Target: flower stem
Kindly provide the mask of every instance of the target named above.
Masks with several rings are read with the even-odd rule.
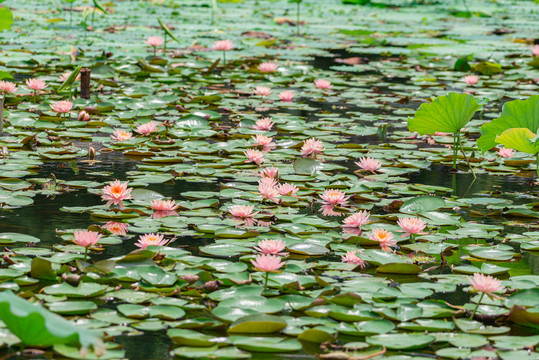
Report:
[[[539,153],[537,153],[536,156],[536,171],[538,178],[539,176]]]
[[[263,291],[262,292],[263,295],[265,291],[266,291],[268,282],[269,274],[269,272],[266,272],[265,282]]]
[[[226,53],[227,52],[223,51],[223,67],[226,68]]]
[[[86,261],[88,252],[88,247],[85,247],[84,261]]]
[[[165,31],[164,36],[164,41],[163,56],[167,57],[166,56],[167,40],[167,34]]]
[[[480,305],[483,298],[485,294],[484,291],[481,295],[481,296],[474,310],[471,315],[470,320],[473,320],[474,317],[478,308]]]
[[[155,58],[156,54],[156,46],[153,46],[154,51],[153,55]]]

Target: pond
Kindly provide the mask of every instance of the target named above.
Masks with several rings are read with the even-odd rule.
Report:
[[[3,95],[4,134],[0,137],[0,354],[3,358],[172,359],[474,359],[538,359],[539,239],[536,134],[539,124],[537,20],[539,5],[532,1],[513,2],[345,1],[91,1],[6,1],[0,6],[0,91]],[[92,69],[89,88],[76,76],[82,67]],[[89,89],[92,95],[86,100],[79,94]]]

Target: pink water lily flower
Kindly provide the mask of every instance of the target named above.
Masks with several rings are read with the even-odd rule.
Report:
[[[405,231],[401,236],[401,238],[409,236],[414,234],[426,234],[422,232],[426,226],[425,222],[420,219],[416,217],[405,217],[407,218],[402,218],[397,221],[397,224]]]
[[[375,173],[381,167],[381,163],[377,160],[373,158],[367,157],[361,157],[358,162],[354,162],[361,170],[365,171],[369,171],[373,173]]]
[[[268,117],[266,117],[256,121],[256,123],[252,128],[256,130],[260,130],[267,131],[271,130],[274,124],[272,121],[272,118]]]
[[[86,112],[87,111],[81,110],[78,115],[77,119],[80,121],[86,121],[90,120],[90,115]]]
[[[137,243],[135,243],[136,246],[142,249],[144,249],[151,245],[159,246],[163,246],[167,244],[167,241],[162,234],[157,234],[151,233],[149,234],[141,235]]]
[[[132,197],[130,193],[134,188],[128,188],[128,182],[123,183],[118,180],[113,181],[115,182],[111,182],[103,188],[103,192],[102,199],[107,201],[106,206],[113,204],[118,205],[123,209],[123,200],[131,199]]]
[[[298,187],[292,184],[288,183],[284,183],[282,184],[281,184],[276,188],[279,193],[279,194],[283,195],[296,197],[295,193],[296,194],[299,190]]]
[[[150,206],[153,210],[158,211],[171,211],[175,210],[180,206],[177,204],[175,204],[175,200],[167,200],[157,199],[155,200],[151,200],[150,202]]]
[[[503,148],[499,148],[498,151],[498,155],[501,157],[506,158],[510,158],[514,155],[515,151],[513,149]]]
[[[278,180],[279,178],[279,169],[272,166],[264,169],[260,171],[260,176],[262,177],[266,177]]]
[[[260,183],[258,184],[263,184],[267,186],[276,187],[278,183],[276,179],[274,178],[266,177],[262,177],[258,182]]]
[[[368,235],[369,239],[379,242],[380,247],[384,251],[391,251],[391,248],[396,246],[398,242],[394,239],[394,235],[393,233],[381,228],[376,228],[371,231]]]
[[[262,254],[269,255],[285,256],[289,254],[283,251],[286,247],[286,243],[282,240],[271,240],[265,239],[258,242],[258,244],[254,248]]]
[[[479,81],[479,77],[476,75],[468,75],[463,78],[463,79],[467,84],[471,86],[475,85]]]
[[[120,235],[122,236],[127,234],[128,227],[128,223],[123,223],[111,221],[103,225],[102,227],[110,232],[115,235]]]
[[[326,90],[331,88],[333,86],[330,81],[323,79],[316,79],[315,81],[314,79],[315,86],[320,89]]]
[[[258,69],[262,72],[269,73],[275,72],[277,69],[279,65],[277,63],[273,62],[264,62],[258,65]]]
[[[254,205],[233,205],[228,208],[228,213],[234,217],[245,219],[246,218],[251,218],[259,212],[253,212],[254,208]]]
[[[234,45],[232,41],[228,39],[224,40],[217,41],[215,42],[212,47],[214,50],[223,51],[228,51],[233,49],[234,47]]]
[[[346,194],[342,191],[334,189],[326,189],[322,195],[320,195],[320,197],[323,201],[322,203],[327,205],[336,206],[345,206],[348,202],[349,197],[346,197]]]
[[[469,282],[475,291],[484,293],[490,296],[494,293],[499,292],[504,288],[500,280],[489,275],[485,275],[480,273],[474,273],[473,278],[468,277]]]
[[[305,156],[310,156],[317,157],[315,156],[322,153],[324,149],[322,142],[319,140],[314,138],[310,138],[312,139],[305,140],[303,145],[301,149],[301,152],[302,156],[307,157]]]
[[[145,42],[147,44],[154,47],[160,46],[164,44],[164,40],[162,37],[158,36],[149,36]]]
[[[272,92],[270,87],[262,86],[256,86],[253,93],[259,96],[270,96]]]
[[[264,151],[269,151],[275,148],[277,144],[273,143],[273,138],[262,134],[257,134],[251,138],[254,141],[253,146],[261,146]]]
[[[4,94],[13,93],[17,90],[17,85],[11,82],[0,80],[0,92]]]
[[[295,92],[290,90],[286,90],[279,93],[279,98],[280,98],[282,102],[291,102],[295,95]]]
[[[253,149],[249,149],[244,152],[244,154],[247,158],[248,159],[244,162],[250,163],[248,162],[253,162],[259,166],[265,161],[264,157],[264,153],[258,150]]]
[[[78,231],[74,232],[74,239],[72,239],[73,242],[80,246],[87,247],[87,248],[95,245],[99,240],[102,236],[102,235],[97,232],[91,231]]]
[[[157,130],[158,124],[156,121],[151,121],[144,124],[138,126],[135,131],[140,134],[148,136],[148,135]]]
[[[341,256],[341,261],[347,263],[351,263],[356,265],[362,268],[364,268],[366,265],[365,261],[360,258],[356,253],[356,251],[347,251],[346,255]]]
[[[25,82],[28,88],[37,92],[38,91],[40,91],[44,89],[48,86],[44,80],[32,78],[33,79],[27,79],[26,82]]]
[[[533,56],[538,57],[539,57],[539,45],[535,45],[531,47],[531,51]]]
[[[265,254],[256,256],[256,259],[252,259],[250,260],[254,267],[256,271],[267,272],[275,272],[279,269],[285,265],[285,263],[281,261],[282,257],[271,255],[263,255]]]
[[[366,224],[370,223],[370,213],[365,210],[352,214],[343,220],[343,224],[341,226],[344,228],[359,228]]]
[[[268,183],[261,180],[268,179],[270,179],[274,181],[274,179],[268,178],[262,178],[259,182],[258,190],[263,199],[271,201],[275,203],[279,202],[280,195],[276,188],[270,183]]]
[[[123,141],[128,140],[132,138],[132,133],[121,129],[115,129],[111,135],[111,139],[115,141]]]
[[[73,104],[72,102],[63,100],[64,101],[59,101],[52,104],[50,106],[54,112],[55,111],[57,113],[68,113],[72,108]]]

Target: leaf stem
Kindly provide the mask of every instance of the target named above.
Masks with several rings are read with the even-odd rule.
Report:
[[[470,171],[471,171],[474,178],[475,180],[476,176],[476,175],[473,168],[470,163],[464,151],[460,137],[460,133],[459,132],[457,139],[458,137],[458,143],[462,153],[466,161],[468,166],[469,166]]]
[[[474,310],[471,315],[470,320],[473,320],[474,317],[478,308],[480,305],[483,298],[485,294],[484,291],[481,295],[481,296]]]
[[[454,133],[453,151],[453,169],[457,170],[457,166],[456,164],[458,148],[457,145],[457,132]]]

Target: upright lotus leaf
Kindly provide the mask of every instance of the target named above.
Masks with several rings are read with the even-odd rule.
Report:
[[[481,137],[477,140],[477,144],[483,153],[499,144],[496,137],[502,134],[505,130],[513,128],[527,128],[535,135],[539,127],[539,95],[534,95],[525,100],[515,100],[504,104],[501,116],[488,123],[484,124],[481,128]]]
[[[413,118],[408,118],[408,127],[411,132],[417,132],[422,135],[429,133],[432,134],[436,132],[446,132],[454,134],[453,151],[453,168],[457,168],[457,154],[459,146],[463,154],[473,175],[475,176],[473,169],[467,159],[460,140],[460,131],[471,119],[475,113],[481,106],[473,96],[468,94],[448,93],[450,94],[438,97],[431,102],[422,104],[415,114]]]
[[[523,152],[534,155],[539,153],[539,142],[536,141],[537,137],[533,132],[526,128],[511,128],[502,132],[500,135],[496,136],[495,141],[503,145],[508,148]]]
[[[430,133],[440,132],[455,133],[459,131],[468,123],[480,106],[472,95],[455,93],[449,93],[448,95],[440,96],[430,103],[423,103],[412,118],[408,118],[408,127],[411,132],[417,132],[422,135]]]
[[[13,15],[11,11],[6,7],[0,7],[0,31],[7,30],[9,30],[11,26],[13,23]]]
[[[98,332],[78,327],[55,313],[49,311],[40,305],[30,303],[7,290],[0,293],[0,319],[7,325],[8,329],[20,339],[25,345],[36,346],[51,346],[59,344],[81,344],[81,353],[86,351],[92,345],[96,354],[103,354],[106,350],[102,339],[102,335]]]

